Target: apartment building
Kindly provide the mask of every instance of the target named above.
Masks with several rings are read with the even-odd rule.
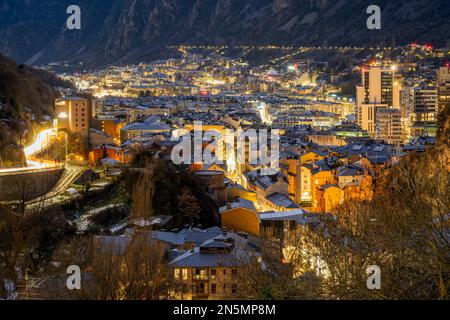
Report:
[[[395,74],[395,67],[370,66],[362,69],[362,85],[356,87],[357,99],[357,104],[356,108],[357,114],[357,124],[364,130],[366,130],[371,137],[375,137],[376,133],[376,114],[379,109],[400,109],[401,94],[402,84],[402,80],[399,76]]]
[[[72,133],[76,133],[87,136],[89,132],[92,110],[92,100],[87,97],[77,97],[63,97],[55,101],[55,107],[57,118],[57,128],[60,130],[66,130]]]
[[[436,125],[438,109],[438,92],[435,86],[427,86],[425,87],[416,87],[414,90],[414,109],[413,115],[412,130],[413,136],[428,135],[435,135],[436,129]]]

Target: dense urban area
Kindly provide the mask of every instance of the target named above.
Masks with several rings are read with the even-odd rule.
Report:
[[[87,68],[81,63],[58,61],[32,68],[0,56],[0,299],[98,299],[103,300],[220,299],[448,299],[450,290],[450,176],[450,47],[435,48],[427,43],[413,43],[403,46],[381,47],[343,46],[170,46],[179,57],[131,65],[119,64],[102,69]],[[81,269],[81,288],[67,286],[68,267]],[[381,286],[369,287],[370,270],[381,273]]]

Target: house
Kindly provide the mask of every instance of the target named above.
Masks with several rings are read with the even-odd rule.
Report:
[[[310,163],[315,162],[321,160],[326,157],[329,153],[328,151],[318,150],[320,149],[316,149],[309,151],[301,155],[300,159],[302,164],[306,163]]]
[[[114,141],[120,141],[120,131],[125,125],[125,124],[124,120],[119,119],[115,117],[108,117],[102,116],[104,117],[100,117],[93,119],[93,127],[99,131],[101,131],[112,137]]]
[[[313,214],[303,209],[297,209],[297,210],[281,212],[260,213],[259,218],[261,222],[260,237],[271,242],[271,243],[278,244],[280,257],[284,262],[289,262],[292,256],[292,251],[297,251],[300,240],[301,234],[298,232],[300,228],[311,226],[315,226],[319,222],[320,218],[317,214]]]
[[[311,192],[312,208],[316,208],[318,204],[318,200],[317,196],[318,190],[321,186],[330,184],[334,184],[335,181],[334,170],[333,168],[329,167],[328,163],[319,163],[317,162],[313,164],[313,169],[311,172]]]
[[[179,283],[179,290],[175,293],[175,297],[181,299],[209,299],[213,300],[228,299],[237,299],[243,295],[240,289],[243,281],[241,275],[243,268],[253,256],[257,256],[256,252],[251,244],[247,239],[235,233],[226,233],[219,236],[208,240],[193,249],[184,251],[177,250],[173,250],[167,253],[170,258],[168,265],[169,271],[175,281]]]
[[[360,185],[362,180],[363,180],[365,175],[363,169],[357,166],[353,165],[347,165],[339,168],[336,175],[338,180],[338,185],[342,188],[346,186],[356,185]]]
[[[299,207],[293,200],[286,195],[276,192],[264,197],[266,198],[262,201],[264,209],[269,210],[282,211],[286,211],[298,209]]]
[[[235,232],[245,232],[259,237],[259,231],[260,221],[258,217],[257,211],[254,205],[251,201],[240,198],[238,198],[224,206],[219,209],[221,224],[222,227]]]
[[[129,156],[127,157],[122,149],[123,148],[113,146],[105,145],[100,146],[102,147],[97,147],[93,149],[89,152],[89,163],[93,165],[94,165],[98,164],[101,160],[106,159],[111,159],[116,161],[119,163],[125,163],[131,160]]]
[[[300,188],[301,182],[301,163],[299,154],[293,151],[284,151],[280,153],[280,164],[281,172],[287,177],[289,188],[289,195],[296,203],[300,203],[301,199],[301,186]]]
[[[166,264],[169,278],[173,280],[172,294],[174,298],[187,300],[192,299],[235,299],[241,297],[242,291],[240,291],[243,281],[240,277],[242,270],[252,257],[258,258],[259,254],[251,237],[231,232],[226,232],[216,226],[208,229],[188,228],[173,232],[159,231],[150,231],[128,228],[123,236],[95,236],[94,243],[97,251],[102,254],[122,256],[126,253],[128,248],[135,238],[140,235],[148,236],[148,243],[156,248]]]
[[[147,123],[135,122],[127,125],[120,130],[120,136],[122,144],[125,140],[129,140],[135,137],[140,136],[146,133],[155,134],[162,134],[170,132],[170,127],[164,124],[158,123]]]
[[[227,197],[228,201],[230,201],[237,198],[241,198],[252,202],[256,202],[256,192],[252,191],[246,189],[242,186],[236,183],[229,183],[227,184],[226,185],[227,193]]]
[[[325,184],[320,187],[317,192],[317,204],[313,211],[320,212],[332,213],[335,208],[343,203],[344,199],[344,192],[338,185],[334,184]]]
[[[244,177],[246,178],[250,190],[255,191],[256,194],[257,206],[263,209],[265,205],[269,205],[270,209],[270,201],[265,198],[274,193],[282,194],[288,196],[289,194],[289,186],[284,175],[280,172],[273,175],[261,175],[261,170],[256,170],[254,171],[245,172]]]
[[[90,130],[89,128],[89,140],[91,147],[98,147],[104,145],[114,145],[114,138],[106,133],[102,131],[95,129],[91,128]]]

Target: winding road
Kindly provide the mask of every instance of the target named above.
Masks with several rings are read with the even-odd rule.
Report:
[[[29,172],[39,170],[51,169],[59,166],[53,162],[35,158],[33,157],[38,154],[50,146],[52,139],[57,135],[57,131],[55,128],[51,128],[42,131],[38,133],[34,142],[28,146],[24,148],[24,153],[26,157],[28,167],[10,168],[0,169],[0,174],[13,174],[18,173]]]

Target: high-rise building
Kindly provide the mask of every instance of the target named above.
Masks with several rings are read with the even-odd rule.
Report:
[[[438,106],[438,96],[436,87],[429,86],[425,87],[418,87],[414,88],[414,108],[412,126],[412,136],[431,135],[435,135],[436,131],[436,125]]]
[[[403,85],[400,95],[401,95],[400,100],[400,107],[402,118],[402,136],[403,142],[409,141],[412,137],[412,131],[413,111],[413,107],[414,103],[413,99],[414,95],[414,89],[412,85]]]
[[[76,133],[83,135],[88,135],[89,131],[92,111],[92,103],[88,97],[62,97],[55,102],[55,106],[57,118],[57,128],[60,129],[68,130],[69,132]]]
[[[438,105],[438,111],[442,110],[445,104],[449,104],[450,102],[450,64],[447,63],[446,66],[442,67],[437,70],[437,83]]]
[[[384,108],[377,111],[376,116],[376,139],[383,140],[387,143],[397,145],[403,143],[402,120],[402,114],[401,110],[397,109],[388,109]]]
[[[362,70],[362,85],[357,87],[357,98],[356,107],[358,124],[362,129],[367,131],[371,137],[376,137],[376,114],[378,109],[388,109],[392,108],[396,109],[400,109],[402,78],[396,75],[394,66],[390,68],[379,66],[371,66]]]
[[[363,96],[359,97],[358,102],[362,104],[384,104],[390,107],[399,108],[400,104],[401,77],[395,74],[395,67],[390,68],[378,66],[370,66],[372,67],[362,69],[362,90]]]

